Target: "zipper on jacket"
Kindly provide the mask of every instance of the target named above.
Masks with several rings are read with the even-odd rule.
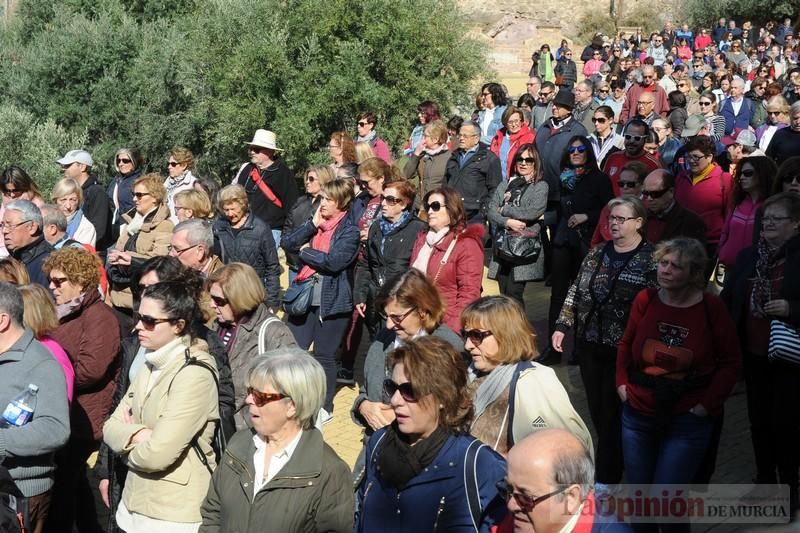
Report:
[[[443,496],[440,500],[435,519],[433,527],[433,531],[435,532],[438,528],[439,519],[443,511],[445,503],[445,496]]]

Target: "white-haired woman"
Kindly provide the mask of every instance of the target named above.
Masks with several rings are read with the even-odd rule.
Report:
[[[313,425],[325,398],[326,378],[322,366],[311,356],[301,349],[283,348],[268,352],[254,359],[248,373],[246,402],[253,427],[237,432],[228,444],[222,461],[214,473],[207,497],[201,509],[203,520],[200,532],[237,531],[241,533],[268,531],[351,531],[353,527],[353,512],[354,500],[350,469],[323,440],[322,435]]]
[[[97,234],[94,226],[90,220],[84,216],[82,209],[83,201],[82,188],[75,179],[65,177],[56,183],[51,193],[51,199],[67,219],[67,237],[83,244],[87,244],[94,247],[96,243]]]

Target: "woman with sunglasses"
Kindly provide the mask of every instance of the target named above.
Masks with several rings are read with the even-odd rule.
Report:
[[[423,208],[428,216],[428,230],[419,233],[412,249],[410,262],[411,266],[423,272],[430,278],[444,300],[446,307],[444,322],[453,332],[460,328],[459,316],[462,310],[472,301],[480,296],[483,271],[484,246],[483,242],[485,230],[482,224],[467,224],[465,208],[460,193],[449,187],[442,187],[429,192],[423,199]]]
[[[71,434],[67,445],[56,454],[56,484],[51,502],[50,515],[53,524],[70,529],[75,521],[81,526],[91,529],[91,521],[96,515],[86,472],[86,459],[99,448],[102,437],[102,426],[109,414],[115,387],[115,378],[119,367],[120,328],[114,312],[102,299],[98,287],[99,279],[98,258],[83,248],[65,247],[50,254],[42,268],[50,282],[49,287],[55,299],[59,325],[50,335],[67,353],[75,369],[75,396],[71,406]]]
[[[241,533],[315,531],[352,531],[354,502],[350,471],[347,465],[325,441],[314,423],[325,399],[326,376],[322,366],[305,351],[294,348],[281,348],[256,356],[248,366],[245,384],[247,393],[246,402],[250,428],[238,432],[227,445],[223,459],[216,469],[201,509],[202,523],[199,532],[237,531]]]
[[[122,216],[134,207],[134,199],[133,192],[134,182],[142,175],[144,162],[141,152],[137,149],[122,148],[117,151],[114,160],[114,169],[117,173],[112,179],[107,190],[107,194],[114,209],[112,220],[115,231],[113,235],[116,239],[119,227],[123,222]]]
[[[772,160],[764,156],[751,156],[744,159],[736,167],[733,178],[732,209],[724,224],[720,238],[719,251],[719,262],[730,269],[735,263],[736,259],[741,251],[753,245],[760,223],[759,210],[764,201],[770,196],[773,189],[773,178],[777,173],[777,167]]]
[[[103,427],[103,438],[111,450],[127,457],[128,472],[121,500],[115,514],[116,524],[127,533],[142,533],[156,531],[197,531],[201,522],[200,507],[207,493],[215,456],[212,444],[215,427],[219,420],[217,370],[214,360],[208,353],[208,345],[193,335],[191,325],[204,320],[194,293],[183,284],[162,282],[145,288],[135,316],[135,327],[140,344],[145,350],[143,364],[111,416]]]
[[[251,266],[241,263],[231,263],[211,273],[206,281],[213,311],[215,315],[212,330],[218,335],[224,346],[232,374],[237,412],[235,419],[237,429],[245,429],[248,419],[247,413],[240,410],[244,404],[246,394],[245,379],[248,366],[255,356],[269,350],[280,348],[296,347],[297,343],[287,325],[278,318],[265,304],[265,291],[256,272]]]
[[[335,178],[335,172],[328,166],[319,165],[309,167],[306,171],[304,177],[305,194],[299,196],[286,217],[282,231],[283,235],[289,234],[296,228],[312,217],[319,205],[321,186]],[[296,254],[286,253],[286,262],[289,269],[289,284],[293,281],[302,265]]]
[[[543,178],[543,169],[538,151],[533,143],[521,145],[513,161],[514,172],[510,180],[499,184],[487,208],[488,218],[495,235],[509,235],[527,233],[533,238],[541,239],[539,233],[545,229],[541,219],[545,211],[548,195],[548,184]],[[498,281],[500,292],[513,298],[524,307],[523,294],[527,282],[544,279],[544,254],[540,253],[537,259],[511,263],[494,253],[490,261],[488,277]]]
[[[328,414],[332,413],[337,376],[336,361],[336,352],[346,333],[353,314],[352,271],[360,246],[358,226],[349,214],[349,209],[353,199],[353,185],[351,181],[339,178],[322,185],[320,205],[314,216],[289,234],[283,236],[282,245],[286,251],[296,253],[304,265],[298,273],[294,283],[311,283],[309,308],[302,314],[293,314],[288,317],[288,325],[300,347],[307,350],[313,342],[315,356],[325,369],[327,385],[324,407]]]
[[[599,167],[602,168],[607,156],[613,153],[624,149],[624,140],[623,136],[617,133],[615,128],[614,121],[615,115],[613,109],[607,105],[600,105],[594,112],[592,119],[594,130],[588,137],[593,149],[594,155]]]
[[[779,166],[773,186],[773,195],[783,192],[788,192],[800,194],[800,156],[795,156],[787,159]]]
[[[183,147],[176,147],[169,152],[167,164],[168,176],[164,182],[166,193],[167,204],[171,214],[171,219],[175,225],[179,222],[178,216],[175,205],[175,194],[181,191],[194,189],[194,184],[197,179],[192,173],[194,166],[194,161],[192,152],[188,149]]]
[[[535,344],[536,337],[522,307],[515,301],[505,296],[487,296],[479,299],[469,305],[461,315],[464,348],[472,358],[469,368],[469,390],[475,411],[470,430],[471,435],[486,443],[505,456],[512,447],[531,432],[542,427],[566,429],[578,437],[588,450],[593,450],[592,441],[588,428],[573,407],[566,391],[553,370],[533,361],[538,354]],[[536,422],[546,420],[543,426]]]
[[[165,203],[166,191],[163,184],[163,179],[159,174],[151,173],[136,179],[133,185],[133,194],[134,208],[122,215],[124,223],[121,227],[119,237],[114,248],[109,250],[107,258],[111,280],[110,302],[116,308],[128,314],[132,308],[132,296],[130,286],[132,270],[148,258],[160,255],[167,255],[172,236],[173,225],[168,208]]]
[[[354,531],[359,533],[377,531],[487,531],[506,516],[505,502],[498,493],[497,484],[505,475],[506,465],[502,457],[468,433],[473,411],[467,390],[467,378],[462,355],[447,342],[434,336],[425,336],[407,342],[389,354],[386,364],[391,376],[384,381],[384,391],[394,413],[395,420],[390,425],[375,432],[369,440],[366,452],[366,474],[357,491],[358,507]]]
[[[378,136],[377,127],[378,118],[376,114],[370,111],[358,113],[356,119],[357,137],[354,142],[368,144],[371,148],[375,156],[388,164],[392,164],[391,152],[386,142]]]
[[[775,133],[779,130],[788,126],[790,121],[789,115],[790,107],[788,101],[781,95],[776,95],[766,101],[765,109],[766,121],[756,128],[756,137],[758,141],[758,146],[765,154]]]
[[[624,332],[632,302],[640,290],[656,286],[656,270],[653,258],[653,247],[644,237],[647,210],[639,199],[630,197],[613,199],[608,204],[612,240],[591,250],[581,264],[579,274],[569,290],[551,338],[553,349],[563,351],[566,332],[571,329],[576,332],[576,353],[578,357],[582,382],[586,391],[591,418],[597,434],[596,481],[600,484],[618,484],[622,478],[621,419],[622,406],[616,392],[615,376],[617,346]]]
[[[555,231],[552,238],[551,263],[551,284],[552,288],[549,312],[549,329],[551,336],[556,330],[556,322],[571,284],[577,275],[582,261],[589,249],[590,242],[601,211],[606,204],[614,195],[609,176],[599,170],[591,143],[585,136],[574,136],[570,140],[561,160],[561,174],[560,178],[561,196],[560,206]],[[550,345],[543,355],[543,362],[553,364],[559,362],[561,357]]]
[[[723,116],[718,114],[717,97],[713,91],[704,91],[700,96],[698,103],[700,107],[700,113],[705,119],[709,127],[709,137],[715,142],[721,140],[725,135],[725,120]]]
[[[508,105],[501,118],[503,127],[499,129],[491,141],[490,150],[499,158],[501,165],[501,174],[503,181],[507,181],[511,174],[515,172],[513,161],[518,150],[522,145],[534,143],[535,133],[525,123],[522,111],[513,105]]]
[[[413,339],[429,335],[441,338],[458,351],[463,351],[463,340],[442,322],[445,307],[436,289],[428,278],[418,270],[411,268],[388,282],[377,296],[378,305],[382,310],[379,314],[384,323],[384,327],[369,348],[364,365],[364,378],[351,412],[353,420],[364,428],[364,446],[375,431],[392,423],[396,417],[383,393],[383,382],[388,377],[386,367],[387,355],[396,348]],[[363,475],[364,463],[363,449],[353,470],[357,478]]]

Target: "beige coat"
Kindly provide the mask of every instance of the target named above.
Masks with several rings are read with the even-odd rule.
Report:
[[[162,203],[155,212],[144,223],[138,233],[134,249],[129,251],[133,258],[146,259],[157,256],[163,256],[168,254],[168,247],[170,243],[174,226],[170,219],[170,213],[168,207]],[[128,309],[132,308],[132,295],[129,287],[123,290],[111,289],[110,294],[110,301],[113,306]],[[127,232],[127,223],[131,221],[134,210],[122,215],[126,223],[120,227],[120,236],[114,248],[123,252],[130,237]]]
[[[211,444],[218,415],[218,397],[213,375],[205,368],[191,364],[184,368],[186,344],[180,340],[169,347],[167,356],[160,373],[150,391],[146,391],[153,369],[149,363],[141,369],[103,429],[105,441],[114,452],[127,455],[129,471],[122,496],[127,510],[156,519],[178,522],[201,522],[200,507],[207,493],[211,475],[192,446],[195,435],[199,434],[198,443],[210,464],[214,465],[214,454]],[[191,354],[216,369],[216,364],[207,352],[205,343],[201,341],[192,346]],[[137,445],[129,443],[138,430],[150,428],[152,433],[149,439]],[[129,410],[133,418],[133,423],[123,422],[123,413]]]

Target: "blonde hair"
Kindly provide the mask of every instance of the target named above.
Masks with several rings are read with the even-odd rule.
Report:
[[[345,210],[348,208],[354,197],[354,186],[351,180],[337,178],[321,186],[322,192],[335,202],[339,210]]]
[[[56,183],[53,188],[51,193],[50,198],[53,201],[71,194],[77,194],[79,206],[83,201],[82,189],[77,181],[71,178],[63,178]]]
[[[228,301],[236,319],[256,309],[266,298],[266,291],[258,275],[251,266],[243,263],[234,262],[227,265],[209,275],[206,284],[209,290],[214,283],[219,284],[224,296]]]
[[[163,202],[166,196],[166,190],[163,184],[164,178],[157,173],[149,173],[135,180],[133,184],[133,189],[142,184],[146,188],[148,193],[159,203]]]
[[[368,159],[375,157],[375,153],[369,143],[365,142],[359,142],[355,144],[356,163],[360,165],[361,164]]]
[[[536,336],[522,308],[518,302],[507,296],[501,295],[481,297],[470,304],[461,312],[461,324],[463,328],[479,328],[491,331],[497,342],[499,349],[495,363],[502,364],[508,364],[533,359],[539,355],[535,344]]]
[[[9,256],[10,257],[0,258],[0,281],[5,281],[17,285],[29,284],[31,280],[28,272],[24,265],[19,261]]]
[[[221,189],[218,195],[217,206],[220,211],[224,210],[224,205],[228,203],[235,202],[239,203],[246,212],[249,208],[249,201],[244,187],[238,184],[231,184]]]
[[[204,191],[199,191],[195,189],[186,189],[176,193],[173,198],[176,204],[180,201],[184,204],[183,207],[192,211],[192,218],[201,219],[209,219],[213,217],[213,212],[210,199]]]
[[[59,323],[55,305],[48,290],[37,284],[27,284],[18,287],[22,298],[24,307],[23,318],[23,322],[24,326],[31,329],[35,337],[39,339],[47,335],[58,327]]]
[[[187,148],[183,147],[176,147],[169,152],[169,156],[175,159],[178,164],[185,166],[187,170],[193,170],[193,155],[191,151]]]
[[[320,186],[324,185],[324,184],[336,179],[336,175],[334,171],[330,166],[326,165],[316,165],[308,168],[303,176],[306,177],[310,171],[316,173],[316,179]]]

